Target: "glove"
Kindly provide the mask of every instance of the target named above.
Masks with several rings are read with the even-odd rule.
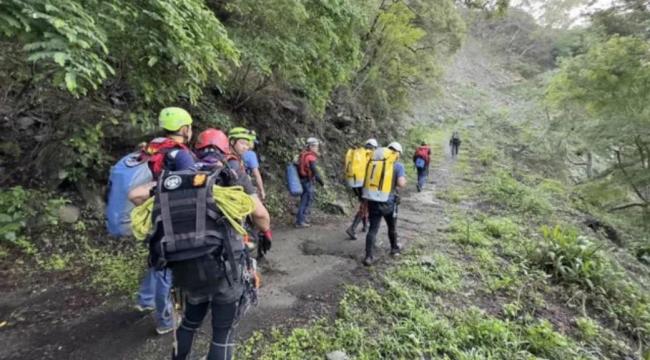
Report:
[[[265,254],[271,249],[272,243],[272,233],[271,229],[269,229],[263,232],[260,232],[259,236],[258,236],[260,244],[259,243],[261,254]]]

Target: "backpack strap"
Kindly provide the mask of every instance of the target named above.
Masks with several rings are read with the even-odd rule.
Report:
[[[382,188],[383,190],[383,185],[385,180],[386,168],[387,159],[385,157],[381,160],[382,164],[382,170],[379,183],[378,185],[378,189],[380,192]]]

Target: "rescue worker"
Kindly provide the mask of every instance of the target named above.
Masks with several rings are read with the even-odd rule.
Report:
[[[399,256],[401,252],[401,245],[398,243],[396,226],[399,201],[399,190],[404,188],[407,182],[405,168],[399,159],[393,163],[393,173],[392,190],[386,202],[368,201],[369,221],[369,227],[366,239],[366,251],[363,263],[366,266],[371,266],[375,261],[373,250],[378,232],[380,227],[382,218],[385,220],[388,227],[388,235],[391,247],[390,254],[393,256]],[[391,142],[387,148],[401,155],[403,150],[401,145],[397,142]]]
[[[228,132],[232,154],[241,159],[245,171],[252,179],[257,189],[258,197],[262,200],[266,198],[263,182],[259,168],[259,163],[257,155],[253,150],[257,140],[256,134],[254,130],[250,130],[243,127],[235,127]]]
[[[241,316],[246,303],[251,301],[247,296],[245,281],[243,275],[236,278],[225,275],[220,281],[197,289],[181,289],[184,293],[184,312],[182,321],[176,334],[178,346],[172,354],[172,360],[183,360],[189,357],[195,335],[208,311],[212,313],[212,339],[207,359],[232,359],[235,346],[234,339],[234,330]],[[206,171],[223,169],[224,164],[236,166],[240,162],[235,158],[229,158],[230,151],[228,138],[221,130],[209,129],[200,134],[196,146],[200,159],[194,169]],[[268,212],[255,193],[255,189],[247,176],[238,176],[238,170],[233,168],[225,168],[235,181],[231,184],[241,186],[254,202],[254,209],[251,216],[254,224],[264,234],[267,251],[271,246],[272,235],[270,228],[270,218]],[[225,272],[230,268],[234,274],[243,274],[241,259],[244,255],[244,247],[240,246],[234,251],[226,255],[226,259],[221,262]],[[129,197],[135,204],[141,204],[149,197],[156,183],[136,188],[130,192]],[[227,260],[233,256],[233,261]],[[219,270],[222,266],[213,268]],[[242,242],[239,236],[237,241]],[[193,206],[189,209],[198,208]]]
[[[165,131],[165,137],[155,139],[146,146],[150,149],[155,148],[155,152],[149,164],[155,179],[160,175],[160,171],[164,169],[176,171],[188,169],[194,165],[195,159],[192,153],[187,146],[192,136],[192,118],[186,110],[176,107],[168,107],[161,110],[159,117],[159,127]],[[173,331],[173,307],[170,297],[171,279],[171,272],[167,270],[158,271],[153,267],[149,267],[141,283],[137,298],[136,309],[140,311],[150,311],[155,309],[156,332],[161,335]]]
[[[303,189],[298,210],[296,217],[296,227],[301,228],[311,227],[311,224],[306,221],[306,216],[315,197],[315,182],[324,187],[324,182],[317,168],[317,163],[319,152],[319,147],[320,143],[317,138],[311,137],[307,139],[305,148],[300,154],[298,160],[298,171]]]
[[[359,208],[357,213],[356,213],[352,223],[346,230],[346,234],[353,240],[357,240],[356,233],[356,229],[359,223],[362,223],[362,232],[366,232],[368,223],[368,202],[362,198],[362,187],[352,189],[357,197],[359,201]],[[377,139],[372,138],[365,141],[364,147],[367,151],[368,162],[371,157],[373,153],[379,146]]]

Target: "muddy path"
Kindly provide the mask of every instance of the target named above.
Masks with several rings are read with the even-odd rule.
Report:
[[[8,322],[0,328],[0,359],[167,359],[172,347],[172,335],[159,336],[155,334],[151,316],[133,311],[133,300],[129,298],[105,298],[83,290],[81,284],[70,284],[60,279],[52,278],[3,294],[0,298],[0,323]],[[254,330],[267,329],[274,327],[289,328],[306,324],[313,320],[334,315],[345,284],[363,284],[369,281],[369,275],[386,267],[391,261],[388,255],[388,243],[384,223],[378,237],[378,265],[370,269],[362,266],[365,238],[360,232],[357,241],[349,240],[344,232],[350,221],[348,217],[315,219],[313,228],[305,229],[282,228],[275,231],[273,248],[267,261],[262,265],[263,285],[260,291],[260,305],[249,312],[239,325],[238,332],[240,338],[247,338]],[[414,183],[403,193],[398,224],[399,241],[408,248],[410,242],[421,236],[437,241],[435,234],[447,227],[443,201],[437,198],[436,193],[444,192],[453,181],[451,174],[453,163],[448,154],[438,155],[445,158],[436,166],[432,166],[427,187],[421,192],[414,192]],[[196,342],[197,356],[206,350],[210,332],[208,316]]]

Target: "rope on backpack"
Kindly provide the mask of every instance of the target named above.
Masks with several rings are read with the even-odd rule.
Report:
[[[225,187],[214,185],[212,192],[215,203],[232,226],[235,231],[241,235],[248,233],[242,225],[242,220],[254,211],[255,205],[251,197],[243,191],[242,186],[237,186]]]
[[[253,212],[255,204],[250,195],[246,194],[241,186],[235,186],[225,187],[214,185],[212,191],[213,198],[217,206],[236,232],[242,235],[246,234],[246,229],[241,225],[244,218]],[[145,240],[152,227],[152,213],[155,199],[151,197],[142,204],[134,208],[131,213],[132,230],[134,237],[138,240]]]

